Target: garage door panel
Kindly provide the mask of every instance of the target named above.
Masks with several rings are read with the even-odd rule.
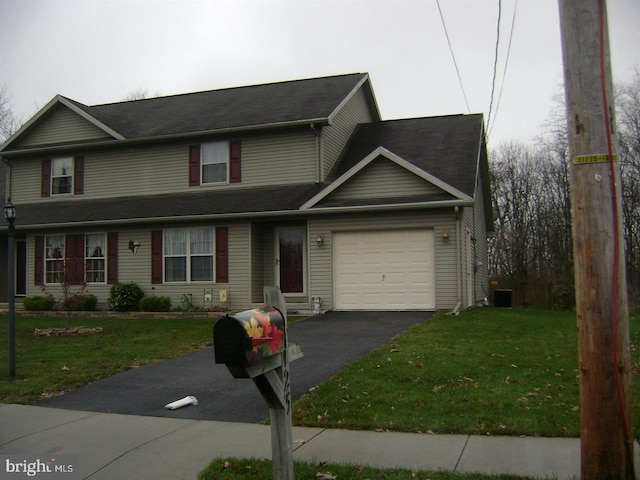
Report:
[[[334,234],[333,241],[335,307],[339,309],[429,309],[435,307],[435,279],[433,243],[433,230],[401,230],[384,232],[341,232]]]

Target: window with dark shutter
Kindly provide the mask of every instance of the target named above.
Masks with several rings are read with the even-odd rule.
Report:
[[[71,234],[65,236],[65,251],[66,255],[65,262],[65,272],[66,282],[71,285],[79,285],[84,283],[84,259],[85,261],[84,250],[85,245],[83,234]]]
[[[84,156],[76,156],[74,159],[74,194],[79,195],[84,193]]]
[[[228,268],[228,227],[216,227],[216,283],[226,283],[229,281]]]
[[[34,264],[35,268],[34,275],[34,285],[44,285],[44,273],[45,251],[45,236],[35,236],[35,260]]]
[[[109,232],[107,235],[107,284],[114,284],[118,282],[118,232]]]
[[[200,145],[193,145],[189,147],[189,186],[200,186],[200,181],[201,149]]]
[[[42,162],[41,188],[41,197],[50,197],[51,175],[51,160],[47,159]]]
[[[230,167],[229,178],[230,183],[241,183],[241,141],[232,141],[229,145],[229,163]]]
[[[151,261],[151,278],[152,284],[163,284],[163,234],[162,230],[152,230]]]

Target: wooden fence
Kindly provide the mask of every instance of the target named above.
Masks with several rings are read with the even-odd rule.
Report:
[[[493,278],[491,281],[491,296],[490,301],[494,305],[495,294],[496,290],[511,290],[511,306],[516,307],[528,307],[549,308],[553,308],[553,287],[550,282],[531,280],[525,280],[506,278]],[[503,292],[502,297],[506,298]],[[497,297],[500,297],[500,292]]]

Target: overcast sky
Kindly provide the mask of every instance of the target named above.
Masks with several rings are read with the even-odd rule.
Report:
[[[468,103],[463,96],[435,0],[0,0],[0,84],[8,88],[15,113],[25,121],[58,93],[88,105],[120,101],[133,91],[144,89],[154,96],[346,73],[369,72],[383,120],[471,112],[489,114],[497,30],[498,0],[440,0],[440,5]],[[551,109],[553,96],[561,92],[563,77],[557,0],[503,0],[496,82],[490,126],[490,148],[509,140],[529,141],[539,133]],[[640,0],[608,0],[608,9],[614,82],[629,82],[640,63]],[[505,72],[505,64],[515,6],[517,6],[509,59]]]

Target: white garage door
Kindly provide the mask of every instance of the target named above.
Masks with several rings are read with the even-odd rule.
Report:
[[[427,309],[435,308],[435,279],[433,230],[400,230],[383,232],[341,232],[333,234],[333,259],[335,308],[343,310],[382,310]]]

